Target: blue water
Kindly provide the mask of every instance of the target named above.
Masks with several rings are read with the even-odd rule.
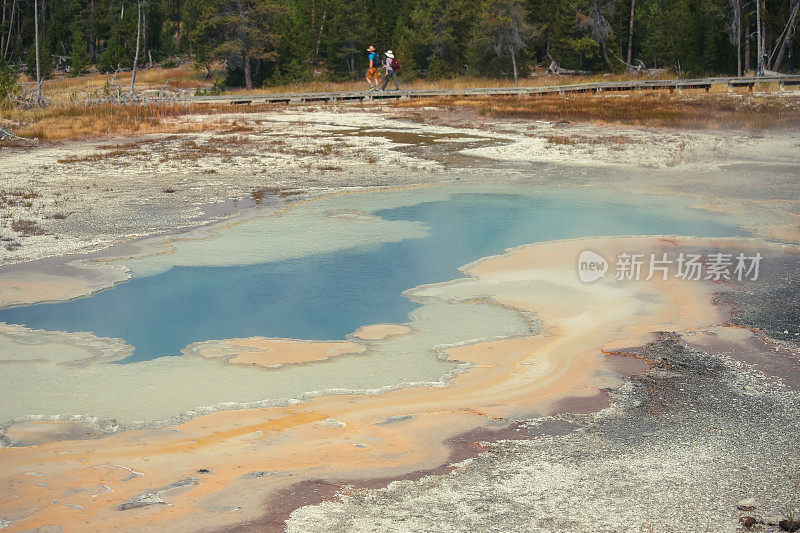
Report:
[[[505,248],[533,242],[590,236],[668,234],[717,237],[746,235],[741,229],[715,221],[711,216],[676,207],[662,214],[651,206],[608,202],[589,192],[577,194],[552,194],[538,197],[510,194],[454,194],[451,199],[375,212],[384,219],[419,221],[430,227],[430,236],[339,251],[303,258],[245,266],[219,267],[177,267],[158,275],[134,279],[93,296],[69,301],[0,310],[0,322],[22,324],[32,328],[61,331],[90,331],[99,336],[123,338],[135,347],[135,353],[125,361],[140,361],[177,353],[189,343],[206,340],[256,336],[297,338],[317,340],[340,339],[363,325],[378,323],[404,323],[415,304],[402,296],[403,291],[418,285],[462,277],[457,268],[478,258],[502,252]]]

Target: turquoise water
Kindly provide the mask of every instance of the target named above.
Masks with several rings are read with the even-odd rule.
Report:
[[[188,344],[205,340],[257,336],[298,338],[316,340],[340,339],[363,325],[379,323],[404,323],[417,304],[402,296],[403,291],[418,285],[449,280],[462,276],[457,269],[467,263],[517,245],[558,239],[594,236],[670,234],[709,237],[741,236],[747,233],[712,216],[673,205],[633,202],[628,198],[624,203],[588,192],[538,194],[458,193],[449,198],[373,212],[383,219],[421,222],[429,228],[429,236],[364,246],[299,258],[241,266],[207,267],[175,267],[156,275],[139,277],[89,297],[58,303],[43,304],[0,310],[0,321],[53,331],[89,331],[101,337],[121,337],[136,348],[127,362],[150,360],[161,356],[176,355]]]

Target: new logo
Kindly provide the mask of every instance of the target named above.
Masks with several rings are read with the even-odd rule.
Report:
[[[583,250],[579,256],[578,261],[578,275],[581,281],[585,283],[590,283],[605,277],[605,275],[608,270],[608,263],[605,258],[595,252],[588,250]]]

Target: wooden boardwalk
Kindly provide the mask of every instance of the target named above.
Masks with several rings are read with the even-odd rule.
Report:
[[[792,76],[756,77],[717,77],[697,79],[642,80],[615,82],[600,82],[566,85],[527,87],[523,86],[488,88],[405,90],[395,91],[357,91],[327,92],[237,95],[192,96],[182,98],[183,101],[195,103],[258,104],[294,104],[317,103],[377,102],[413,98],[446,97],[470,97],[512,95],[530,96],[537,95],[618,92],[658,90],[681,91],[693,89],[709,91],[712,86],[727,86],[729,92],[738,87],[745,87],[753,91],[755,86],[770,83],[779,85],[780,91],[792,86],[800,86],[800,75]]]

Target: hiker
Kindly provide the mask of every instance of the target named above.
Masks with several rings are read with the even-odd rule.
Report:
[[[369,53],[368,57],[369,63],[366,73],[366,79],[370,86],[370,91],[374,90],[378,88],[378,67],[380,59],[380,55],[375,50],[375,46],[370,46],[367,50]]]
[[[389,80],[390,76],[393,80],[395,85],[395,90],[399,91],[399,85],[397,76],[395,72],[399,69],[399,65],[392,51],[388,50],[385,55],[386,55],[385,66],[386,72],[383,85],[382,84],[381,91],[385,90]]]

